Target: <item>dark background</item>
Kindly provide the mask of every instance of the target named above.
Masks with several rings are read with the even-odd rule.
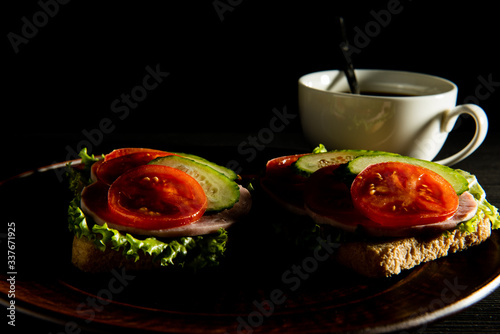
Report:
[[[92,153],[101,153],[113,145],[113,138],[140,133],[255,133],[269,125],[273,108],[297,115],[297,79],[308,72],[339,68],[337,29],[334,18],[341,14],[346,20],[348,37],[358,49],[352,56],[356,67],[407,70],[427,73],[448,78],[459,86],[458,104],[481,93],[480,104],[490,117],[490,131],[497,130],[500,83],[497,10],[493,2],[480,0],[471,2],[435,1],[317,1],[275,2],[232,0],[115,2],[111,3],[72,1],[60,4],[54,0],[5,3],[2,12],[5,60],[1,137],[2,150],[16,159],[13,166],[4,166],[2,174],[21,171],[29,163],[38,164],[64,160],[68,155],[67,146],[74,148],[85,139],[84,133],[98,128],[103,119],[110,119],[112,131],[97,138]],[[142,83],[148,65],[170,74],[126,115],[113,112],[111,104]],[[11,40],[14,33],[21,38],[27,21],[38,24],[37,33],[17,45],[17,53]],[[283,134],[302,131],[298,117],[284,129]],[[458,123],[457,129],[467,132],[474,130],[471,119]],[[489,89],[481,86],[481,78],[499,83]],[[392,5],[398,14],[385,15]],[[51,13],[41,14],[46,6]],[[376,16],[382,17],[383,23],[377,21]],[[367,34],[363,39],[359,31]]]

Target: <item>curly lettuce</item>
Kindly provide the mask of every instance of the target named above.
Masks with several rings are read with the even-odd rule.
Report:
[[[191,268],[196,271],[202,268],[215,266],[219,264],[219,260],[224,254],[228,237],[226,230],[220,229],[216,234],[188,237],[180,237],[161,240],[154,237],[139,237],[110,228],[106,223],[102,225],[96,224],[91,217],[86,216],[80,207],[81,192],[84,187],[92,182],[90,178],[90,171],[92,164],[100,160],[87,154],[87,150],[83,149],[80,153],[82,160],[83,168],[79,169],[68,167],[67,172],[70,190],[76,195],[70,203],[68,210],[68,229],[79,238],[84,236],[93,242],[98,250],[105,251],[108,246],[117,251],[121,251],[126,258],[138,261],[142,254],[151,256],[153,262],[159,262],[161,266],[169,266],[173,265]]]
[[[80,200],[81,192],[86,185],[92,183],[90,176],[91,166],[102,158],[104,158],[104,156],[97,158],[93,155],[88,155],[87,148],[83,148],[78,155],[81,157],[81,161],[82,165],[80,169],[76,169],[71,167],[71,163],[68,163],[66,170],[66,175],[69,181],[69,187],[70,191],[74,194],[77,199]]]
[[[322,144],[321,143],[316,147],[314,148],[312,152],[313,154],[322,153],[326,153],[327,151],[326,147]]]
[[[478,209],[476,214],[473,218],[468,221],[462,223],[457,227],[463,232],[475,232],[480,221],[485,217],[489,218],[491,223],[492,229],[496,229],[500,228],[500,217],[497,208],[489,203],[486,199],[486,194],[484,190],[480,185],[477,180],[475,176],[463,170],[457,169],[458,172],[464,176],[467,180],[469,184],[469,191],[474,197],[478,204]]]

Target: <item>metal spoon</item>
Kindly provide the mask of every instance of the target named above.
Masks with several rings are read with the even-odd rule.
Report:
[[[345,61],[343,70],[347,79],[352,94],[360,94],[360,89],[356,77],[352,60],[349,54],[349,48],[350,48],[346,32],[343,18],[339,16],[338,21],[340,32],[340,36],[341,42],[339,45],[339,49],[342,53],[343,57]],[[332,81],[328,88],[329,91],[332,87],[335,81]]]

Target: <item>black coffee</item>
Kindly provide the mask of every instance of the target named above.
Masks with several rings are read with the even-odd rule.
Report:
[[[405,97],[418,96],[417,94],[397,93],[378,92],[376,91],[361,91],[360,95],[366,95],[384,97]],[[346,93],[351,93],[349,92],[343,92]]]

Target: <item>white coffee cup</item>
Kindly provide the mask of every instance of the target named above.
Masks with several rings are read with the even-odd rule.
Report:
[[[433,160],[441,149],[460,114],[468,114],[475,120],[476,130],[472,140],[460,151],[446,158],[435,162],[446,165],[452,165],[464,159],[476,150],[487,136],[488,120],[484,111],[478,105],[468,104],[456,106],[458,87],[450,81],[439,77],[418,73],[384,70],[355,70],[362,95],[357,95],[349,93],[349,86],[343,71],[331,70],[307,74],[300,78],[298,95],[300,116],[303,130],[307,140],[313,145],[324,144],[327,149],[356,149],[379,150],[397,153],[425,160]],[[390,95],[382,96],[362,92],[375,92]]]

